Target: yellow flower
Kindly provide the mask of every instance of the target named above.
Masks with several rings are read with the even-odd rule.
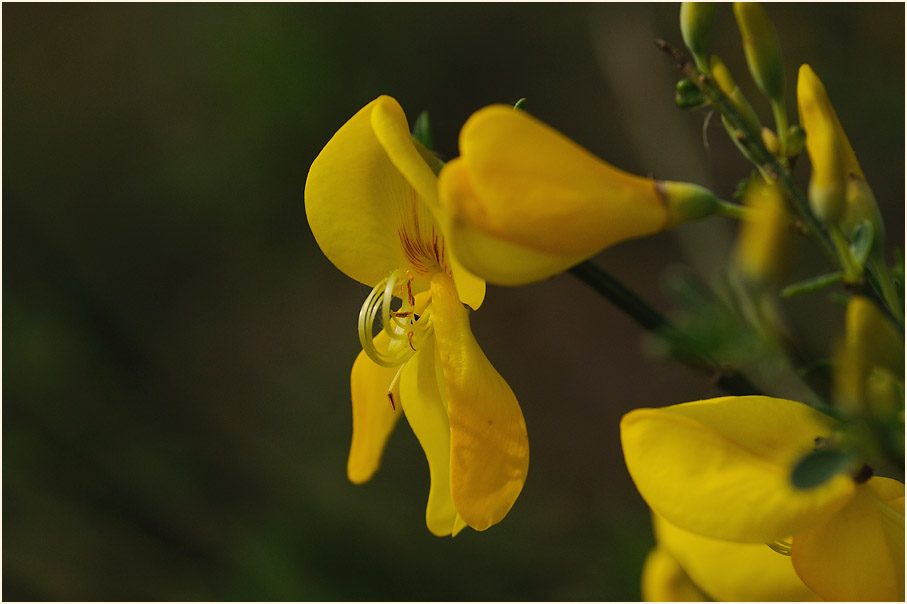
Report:
[[[790,557],[778,554],[763,544],[739,543],[708,538],[679,528],[658,515],[653,513],[653,522],[657,543],[656,551],[671,559],[691,584],[714,600],[721,601],[818,601],[818,597],[806,587],[795,572]],[[675,585],[683,583],[676,579],[667,582],[664,578],[659,579],[644,567],[643,585],[657,581]],[[645,599],[676,600],[681,598],[649,598],[644,595]]]
[[[440,191],[449,241],[466,268],[492,282],[505,285],[517,285],[544,279],[566,269],[623,240],[651,234],[683,222],[715,213],[718,203],[711,193],[694,185],[655,180],[631,175],[603,162],[567,138],[522,111],[505,106],[489,106],[472,115],[461,130],[459,142],[461,156],[445,165],[440,174]]]
[[[804,584],[822,599],[861,600],[904,600],[904,484],[889,478],[874,477],[861,484],[849,476],[839,474],[816,488],[796,489],[789,480],[793,465],[816,446],[816,439],[832,439],[836,422],[805,404],[762,396],[717,398],[656,409],[638,409],[626,415],[621,422],[621,437],[627,467],[640,493],[653,510],[677,528],[712,539],[742,543],[790,544],[791,563]]]
[[[643,566],[641,582],[641,593],[643,601],[654,602],[705,602],[710,600],[692,581],[673,556],[660,546],[656,546],[648,554]]]
[[[334,135],[310,167],[305,189],[306,214],[312,231],[323,252],[343,273],[373,288],[360,311],[359,334],[363,349],[354,363],[351,375],[353,434],[347,473],[353,483],[368,481],[378,467],[385,443],[402,410],[425,452],[432,481],[425,518],[430,531],[439,536],[455,534],[466,525],[482,531],[505,517],[521,491],[528,469],[528,443],[523,415],[511,389],[489,362],[472,335],[465,303],[476,310],[484,298],[485,282],[465,270],[452,254],[435,213],[438,209],[436,159],[411,138],[404,112],[395,100],[383,95],[360,110]]]

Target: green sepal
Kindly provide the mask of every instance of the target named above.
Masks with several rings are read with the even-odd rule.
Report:
[[[514,104],[514,110],[522,111],[526,111],[526,108],[527,100],[525,97],[520,99]]]
[[[853,466],[854,459],[850,452],[831,449],[818,449],[807,454],[796,463],[790,475],[791,484],[796,488],[804,490],[820,486],[841,473],[846,471]]]
[[[856,225],[851,234],[850,239],[850,254],[859,267],[864,267],[871,250],[874,236],[874,230],[872,222],[868,220],[864,220]]]
[[[429,114],[427,110],[423,110],[418,116],[413,127],[412,136],[424,146],[428,150],[434,150],[433,139],[431,131]]]

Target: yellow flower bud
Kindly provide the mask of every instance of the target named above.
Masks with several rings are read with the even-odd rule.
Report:
[[[845,345],[869,366],[880,366],[886,368],[903,381],[905,361],[904,339],[894,325],[870,299],[860,296],[853,296],[848,305],[845,322]]]
[[[776,280],[784,269],[788,242],[790,220],[785,210],[783,197],[776,186],[757,183],[750,186],[746,193],[745,202],[750,211],[742,222],[735,253],[735,260],[742,276],[750,283],[764,285]]]
[[[680,25],[682,36],[687,47],[693,56],[698,68],[702,71],[707,71],[708,67],[705,54],[714,14],[714,4],[706,2],[682,2],[680,13]]]
[[[712,55],[710,64],[712,75],[717,85],[728,98],[752,131],[758,133],[762,129],[758,118],[755,112],[735,82],[728,69],[718,56]]]
[[[840,136],[843,132],[826,93],[824,86],[810,67],[805,64],[800,68],[797,89],[798,108],[801,123],[807,134],[806,146],[812,165],[812,169],[808,191],[809,202],[813,211],[821,221],[832,224],[837,222],[844,209],[846,176],[845,154],[853,152],[846,138]]]
[[[761,133],[762,141],[770,153],[777,156],[781,152],[780,142],[776,134],[769,128],[763,126]]]
[[[855,295],[849,302],[845,319],[845,340],[836,358],[834,377],[834,396],[836,405],[843,411],[853,414],[866,414],[872,417],[886,417],[898,411],[900,404],[898,385],[902,388],[904,381],[904,342],[897,328],[870,299]]]
[[[763,7],[759,3],[749,2],[736,2],[734,6],[734,12],[743,40],[743,44],[748,66],[754,80],[761,91],[772,101],[781,102],[783,97],[784,82],[780,46],[777,34]]]
[[[812,166],[809,188],[809,199],[812,209],[820,219],[829,224],[837,225],[848,238],[860,222],[868,219],[873,226],[873,251],[880,252],[884,242],[884,226],[876,201],[842,126],[827,95],[826,89],[809,65],[803,64],[799,71],[797,92],[800,121],[807,135],[806,145]]]

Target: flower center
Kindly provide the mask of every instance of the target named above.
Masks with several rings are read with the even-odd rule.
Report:
[[[416,301],[411,289],[414,276],[407,270],[397,269],[375,286],[363,304],[359,314],[358,325],[359,338],[364,352],[377,364],[386,367],[395,367],[401,365],[411,358],[433,331],[431,320],[430,302],[422,311],[421,316],[417,316],[415,310]],[[375,328],[376,324],[389,338],[386,346],[375,345]],[[391,303],[395,298],[401,301],[400,306],[394,310]]]

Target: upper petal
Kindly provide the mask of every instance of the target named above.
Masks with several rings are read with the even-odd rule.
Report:
[[[466,309],[460,303],[453,283],[446,275],[438,274],[432,280],[432,316],[445,386],[444,396],[446,400],[451,432],[450,475],[452,496],[457,512],[468,525],[477,530],[484,530],[503,519],[520,493],[528,471],[528,440],[523,415],[511,389],[486,358],[471,333]]]
[[[449,218],[445,224],[445,231],[455,255],[466,268],[493,283],[501,285],[520,285],[548,278],[584,260],[585,256],[556,254],[531,248],[499,237],[484,230],[475,223],[449,211]],[[466,207],[479,208],[481,204],[472,188],[468,169],[462,159],[457,158],[446,164],[442,174],[442,186],[450,207]],[[461,286],[458,281],[457,286],[459,292]]]
[[[789,557],[777,553],[763,543],[739,543],[707,538],[676,527],[655,513],[653,521],[659,547],[665,548],[676,560],[692,581],[716,601],[818,601],[818,597],[805,586],[796,573]]]
[[[306,216],[316,241],[328,259],[347,275],[371,287],[397,268],[412,268],[417,277],[420,271],[403,247],[404,240],[430,241],[435,224],[431,212],[421,198],[419,189],[430,190],[417,170],[409,169],[406,175],[394,164],[375,132],[372,115],[376,109],[397,104],[392,98],[383,96],[366,105],[339,129],[314,160],[308,174],[305,189]],[[427,288],[428,279],[417,278],[414,286],[418,292]],[[416,183],[411,183],[407,176],[414,176]]]
[[[589,257],[615,242],[656,232],[665,226],[668,218],[667,211],[655,188],[655,181],[623,172],[600,160],[574,142],[527,114],[505,106],[491,106],[480,110],[469,118],[460,133],[460,154],[467,166],[478,203],[456,205],[451,209],[463,220],[499,238],[534,249],[560,255]],[[445,168],[441,174],[441,196],[445,195]]]
[[[903,508],[904,484],[887,478],[875,477],[857,489],[853,498],[840,512],[827,521],[793,538],[792,563],[803,580],[813,591],[827,600],[860,601],[903,601],[905,596],[904,585],[904,513]]]
[[[379,466],[381,457],[388,438],[401,414],[399,405],[393,409],[387,395],[388,390],[397,369],[378,366],[362,350],[355,360],[351,374],[351,391],[353,418],[353,433],[347,468],[349,480],[355,483],[361,483],[369,480]],[[383,347],[387,345],[387,337],[382,331],[376,338],[376,344]]]
[[[440,394],[436,372],[436,350],[434,338],[429,338],[418,352],[404,365],[400,378],[401,403],[408,422],[420,443],[428,461],[431,483],[426,513],[426,523],[430,531],[437,536],[451,535],[457,513],[451,496],[450,481],[450,427],[446,411]]]
[[[764,543],[795,534],[830,517],[848,501],[854,490],[853,480],[845,476],[837,476],[823,485],[809,490],[796,489],[790,483],[790,473],[795,461],[813,449],[815,437],[828,437],[833,429],[830,418],[801,403],[761,396],[719,398],[656,409],[640,409],[625,415],[621,423],[621,438],[627,467],[639,491],[651,508],[679,527],[708,537],[744,542]]]

